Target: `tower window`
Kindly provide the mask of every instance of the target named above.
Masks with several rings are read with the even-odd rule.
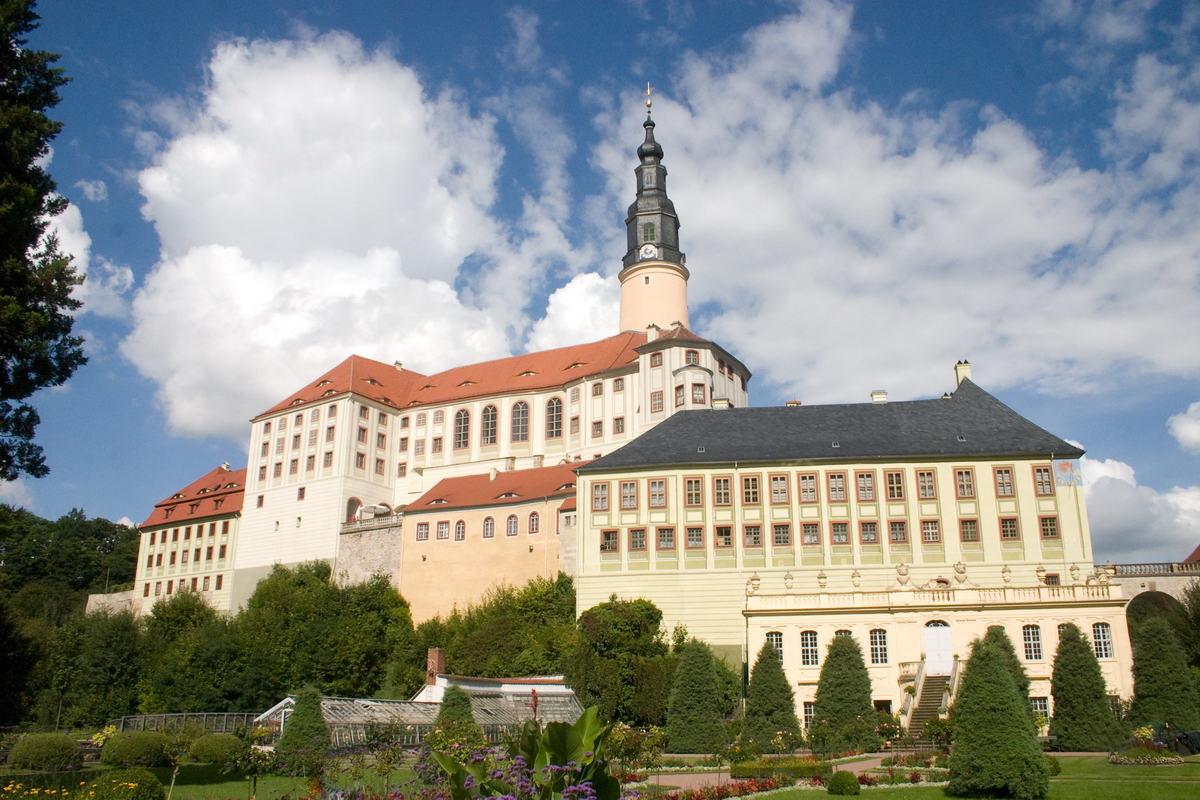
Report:
[[[652,223],[645,223],[642,228],[643,236],[643,242],[653,242],[655,238],[655,225]]]

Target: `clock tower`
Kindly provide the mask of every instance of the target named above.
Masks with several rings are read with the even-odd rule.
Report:
[[[643,331],[653,325],[667,330],[678,323],[688,327],[687,284],[689,273],[685,266],[685,256],[679,249],[678,233],[679,223],[674,207],[666,192],[667,169],[661,165],[663,150],[654,137],[655,124],[649,115],[651,103],[647,98],[647,118],[644,124],[645,140],[637,150],[640,163],[635,172],[637,183],[636,199],[629,208],[626,221],[628,248],[619,277],[621,284],[620,331]]]

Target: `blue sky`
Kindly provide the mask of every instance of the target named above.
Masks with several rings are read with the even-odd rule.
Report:
[[[1098,560],[1180,560],[1200,542],[1200,8],[1194,3],[703,2],[353,3],[43,1],[32,46],[60,53],[68,75],[50,170],[73,207],[55,225],[88,276],[78,323],[91,360],[66,386],[36,396],[51,476],[4,486],[0,496],[51,518],[78,506],[89,515],[141,521],[156,502],[223,461],[244,466],[247,419],[353,352],[427,372],[517,352],[614,334],[616,282],[647,80],[656,86],[654,110],[690,269],[693,327],[737,353],[753,372],[754,404],[857,402],[879,387],[901,400],[950,391],[955,360],[970,359],[976,381],[1035,422],[1084,446],[1088,499]]]

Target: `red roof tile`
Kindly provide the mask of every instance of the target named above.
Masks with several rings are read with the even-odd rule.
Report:
[[[1193,551],[1191,555],[1187,557],[1184,561],[1184,563],[1193,563],[1200,562],[1200,546],[1196,546],[1198,547]]]
[[[690,342],[709,346],[718,353],[718,358],[736,366],[740,368],[738,372],[748,378],[752,375],[742,362],[719,345],[696,334],[684,326],[680,325],[664,332],[660,332],[655,340],[647,341],[636,348],[637,353],[647,353],[662,349],[681,342],[686,343]]]
[[[565,500],[559,507],[558,511],[572,511],[577,509],[577,502],[576,495],[572,495]]]
[[[167,524],[190,524],[210,517],[227,515],[241,510],[243,506],[246,469],[232,470],[219,466],[172,496],[156,504],[154,511],[139,527],[149,527]],[[194,503],[197,509],[190,510]]]
[[[624,333],[600,341],[526,354],[454,368],[428,377],[359,356],[352,356],[307,386],[254,419],[350,391],[399,409],[460,401],[484,396],[520,393],[553,388],[583,377],[634,366],[637,360],[635,348],[646,341],[645,333]]]
[[[404,508],[404,514],[420,513],[470,507],[518,504],[550,498],[559,498],[569,495],[574,497],[576,478],[574,470],[585,462],[574,462],[550,467],[497,473],[494,479],[488,474],[471,475],[444,479],[415,501]]]

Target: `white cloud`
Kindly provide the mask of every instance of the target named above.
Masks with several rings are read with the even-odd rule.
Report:
[[[57,236],[61,252],[72,256],[75,269],[84,274],[84,282],[72,290],[72,297],[84,303],[78,314],[92,313],[102,317],[122,318],[128,315],[129,309],[126,297],[133,284],[133,272],[128,266],[116,265],[99,256],[94,262],[91,257],[91,239],[84,227],[82,215],[78,206],[70,203],[62,213],[51,219],[48,231]],[[89,336],[89,348],[97,343]]]
[[[604,278],[594,273],[585,273],[576,276],[567,284],[557,290],[550,296],[545,316],[534,325],[528,340],[529,349],[534,351],[597,340],[613,335],[615,329],[614,322],[619,316],[619,284],[615,277]]]
[[[135,523],[127,516],[122,516],[120,519],[116,520],[116,524],[122,525],[129,528],[135,527],[136,523]]]
[[[0,481],[0,503],[4,503],[16,508],[32,509],[34,502],[33,493],[29,485],[24,479],[20,477],[13,481]]]
[[[1084,456],[1080,461],[1085,483],[1084,490],[1096,562],[1133,563],[1182,561],[1200,544],[1200,486],[1176,487],[1164,493],[1137,484],[1135,472],[1128,464],[1110,459],[1101,461]]]
[[[82,191],[86,199],[92,202],[102,202],[108,199],[107,186],[103,180],[79,180],[74,185]]]
[[[1170,417],[1166,423],[1169,431],[1183,449],[1195,453],[1200,453],[1200,401],[1189,405],[1187,411]]]

